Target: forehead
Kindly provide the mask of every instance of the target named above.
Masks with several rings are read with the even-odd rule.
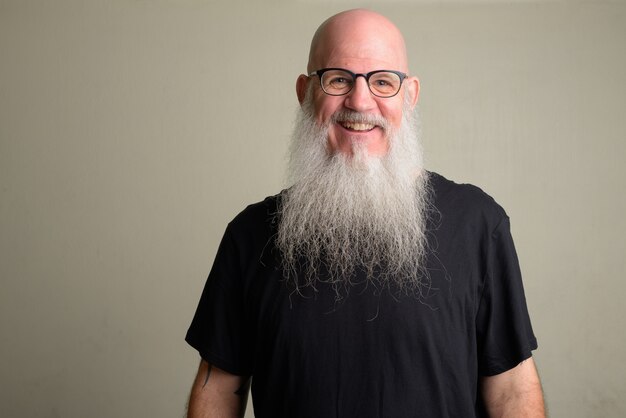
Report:
[[[323,53],[319,55],[318,61],[321,66],[328,67],[337,67],[350,69],[359,72],[376,70],[378,69],[405,70],[401,56],[397,51],[378,39],[369,39],[365,40],[339,42],[329,45]]]

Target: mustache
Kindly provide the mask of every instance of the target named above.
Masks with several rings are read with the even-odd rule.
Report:
[[[368,114],[354,111],[350,110],[339,110],[332,115],[330,119],[330,123],[335,123],[346,122],[357,123],[370,124],[378,126],[384,130],[385,132],[389,131],[390,124],[387,119],[380,115]]]

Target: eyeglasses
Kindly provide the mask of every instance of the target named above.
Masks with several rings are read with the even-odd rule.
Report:
[[[408,75],[401,72],[390,70],[378,70],[369,72],[364,74],[360,73],[355,73],[345,69],[337,68],[325,68],[309,73],[309,77],[316,75],[319,77],[322,90],[328,95],[339,96],[349,93],[354,87],[356,80],[359,76],[364,77],[372,94],[378,97],[385,98],[389,98],[395,96],[399,91],[403,81]]]

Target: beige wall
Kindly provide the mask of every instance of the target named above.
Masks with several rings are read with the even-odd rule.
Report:
[[[198,356],[182,341],[226,222],[247,204],[277,192],[283,185],[284,155],[296,106],[294,80],[305,68],[309,38],[324,17],[357,3],[324,1],[217,2],[213,1],[0,1],[0,385],[0,417],[181,417]],[[432,0],[369,3],[396,21],[407,37],[413,72],[422,78],[421,108],[428,167],[458,181],[478,183],[509,211],[524,273],[528,300],[540,346],[536,354],[553,418],[623,417],[626,413],[625,283],[626,140],[626,5],[622,2],[488,2]]]

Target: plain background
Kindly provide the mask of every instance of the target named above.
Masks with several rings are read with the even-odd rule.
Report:
[[[406,35],[412,72],[421,78],[420,106],[428,168],[459,182],[478,184],[504,206],[510,216],[524,275],[528,302],[540,346],[536,356],[552,418],[624,417],[626,413],[625,259],[626,115],[626,3],[618,1],[384,1],[361,3],[342,1],[265,1],[261,2],[173,1],[0,1],[0,417],[181,417],[199,357],[183,340],[226,223],[246,205],[284,188],[285,156],[296,108],[295,79],[305,68],[310,39],[319,22],[347,7],[368,6],[390,17]]]

